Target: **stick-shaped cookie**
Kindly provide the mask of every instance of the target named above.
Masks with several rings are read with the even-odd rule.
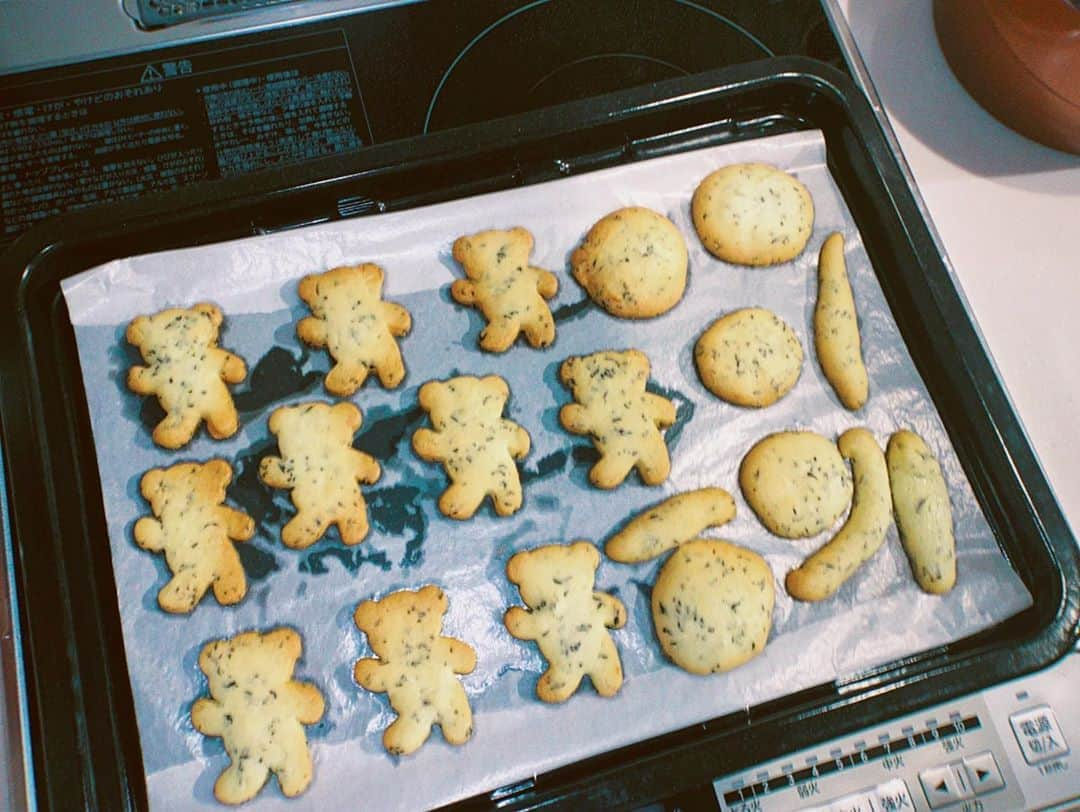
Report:
[[[269,429],[277,438],[281,456],[262,458],[259,470],[260,479],[271,487],[291,490],[291,499],[298,512],[282,529],[282,541],[289,548],[304,549],[322,537],[331,524],[336,524],[343,544],[352,545],[361,542],[369,531],[367,507],[358,483],[373,484],[381,474],[379,464],[370,456],[352,447],[353,437],[362,424],[362,413],[351,403],[330,404],[318,402],[306,402],[294,406],[280,407],[270,415]]]
[[[698,537],[703,530],[724,525],[735,517],[736,508],[734,500],[728,492],[719,488],[704,488],[678,494],[640,513],[606,542],[605,551],[609,558],[624,563],[638,563],[658,557],[669,550]]]
[[[283,793],[292,798],[309,787],[314,769],[303,725],[313,725],[322,718],[325,708],[323,696],[313,684],[292,679],[295,665],[303,650],[300,635],[289,628],[278,628],[264,634],[254,631],[241,633],[231,638],[213,641],[204,646],[199,657],[199,666],[208,679],[210,698],[201,697],[192,705],[191,716],[193,726],[207,736],[221,737],[231,762],[214,783],[214,795],[221,803],[240,804],[252,799],[265,784],[271,772],[276,775]]]
[[[888,442],[886,457],[894,510],[902,545],[909,560],[913,574],[921,589],[932,594],[944,594],[951,590],[956,580],[956,557],[952,515],[948,491],[939,463],[921,437],[911,431],[903,430],[893,434]]]
[[[730,670],[760,654],[765,647],[771,627],[775,593],[772,571],[765,560],[752,551],[727,542],[697,539],[681,545],[663,565],[652,590],[651,605],[655,630],[665,654],[676,664],[689,672],[702,675]]]
[[[785,577],[788,594],[799,600],[816,601],[831,597],[854,572],[873,556],[882,545],[892,520],[892,505],[885,456],[872,434],[865,429],[853,428],[841,435],[837,443],[841,455],[851,462],[854,487],[851,511],[843,527],[831,540]]]
[[[819,277],[818,296],[814,316],[815,347],[822,370],[843,405],[850,410],[860,409],[868,398],[868,378],[862,356],[856,309],[844,258],[844,243],[842,234],[837,232],[830,235],[823,244],[819,256]]]
[[[498,353],[509,349],[522,331],[531,346],[541,348],[550,345],[555,337],[555,324],[546,300],[555,296],[558,290],[558,278],[548,271],[528,265],[535,241],[532,234],[524,228],[518,227],[508,231],[490,230],[457,239],[453,246],[453,257],[464,269],[467,279],[454,280],[450,294],[461,305],[478,308],[488,323],[478,336],[481,349]]]
[[[542,701],[555,703],[567,700],[577,689],[583,677],[589,676],[597,692],[603,696],[613,696],[620,689],[623,679],[621,663],[614,641],[607,629],[623,627],[627,612],[621,601],[606,593],[594,591],[595,573],[600,561],[599,550],[583,541],[568,545],[551,545],[517,553],[507,563],[507,578],[517,586],[528,608],[512,607],[504,615],[504,622],[511,635],[522,640],[535,640],[549,666],[537,683],[537,695]]]
[[[485,498],[490,495],[497,515],[506,516],[518,511],[522,503],[522,490],[515,460],[524,458],[530,449],[530,437],[525,429],[502,416],[510,392],[506,382],[498,376],[477,377],[461,376],[442,381],[428,381],[419,390],[419,404],[429,415],[433,429],[421,428],[414,433],[412,440],[414,450],[424,460],[441,462],[452,483],[439,499],[439,509],[450,518],[465,519],[472,517]]]
[[[159,591],[157,598],[161,608],[170,613],[190,613],[210,587],[219,603],[225,605],[237,604],[246,594],[246,577],[233,542],[250,540],[254,532],[254,522],[248,515],[223,504],[232,474],[232,467],[224,460],[216,459],[204,464],[180,463],[165,469],[152,469],[144,474],[140,483],[141,494],[150,503],[154,518],[143,516],[134,525],[134,540],[144,550],[163,553],[173,578]]]
[[[223,439],[234,435],[238,428],[238,415],[226,383],[235,385],[246,378],[246,366],[241,358],[219,347],[217,343],[223,314],[214,304],[200,303],[189,309],[167,309],[153,315],[136,317],[127,327],[125,340],[138,348],[147,366],[132,366],[128,371],[127,386],[139,395],[155,395],[166,414],[153,431],[153,441],[164,448],[177,449],[190,441],[201,421],[205,420],[208,432],[214,439]]]
[[[649,359],[639,350],[605,351],[567,359],[560,368],[560,379],[571,391],[576,403],[565,404],[559,412],[560,423],[569,432],[590,436],[601,457],[590,471],[590,480],[595,486],[606,489],[615,488],[635,467],[646,485],[655,485],[665,481],[670,471],[670,458],[661,429],[672,425],[676,418],[676,407],[669,399],[645,391],[650,371]]]
[[[476,666],[476,654],[472,647],[454,638],[441,636],[443,618],[448,606],[446,595],[436,586],[428,585],[417,591],[400,590],[379,600],[366,600],[357,607],[354,617],[357,627],[364,632],[377,657],[358,660],[353,671],[356,681],[370,692],[387,693],[391,706],[399,717],[384,731],[383,744],[390,754],[406,755],[415,751],[429,738],[433,724],[439,724],[446,742],[457,745],[465,743],[472,735],[472,713],[464,688],[456,675],[471,673]]]
[[[333,268],[325,273],[306,276],[299,282],[298,293],[314,314],[298,322],[297,334],[305,343],[317,348],[326,346],[335,363],[325,378],[327,391],[346,398],[359,389],[373,370],[383,387],[389,389],[398,386],[404,378],[405,370],[396,338],[406,335],[412,326],[409,312],[401,305],[381,300],[385,272],[376,264]]]

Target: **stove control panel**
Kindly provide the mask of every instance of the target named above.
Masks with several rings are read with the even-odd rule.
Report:
[[[1075,653],[1046,671],[994,687],[980,694],[894,720],[886,725],[834,740],[714,781],[713,788],[721,809],[728,812],[922,812],[941,810],[952,812],[1014,812],[1027,809],[1070,808],[1080,799],[1080,760],[1073,756],[1070,740],[1080,741],[1080,703],[1075,702],[1075,686],[1080,684],[1080,654]]]

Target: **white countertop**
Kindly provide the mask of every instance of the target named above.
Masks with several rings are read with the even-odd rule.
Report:
[[[937,44],[929,0],[839,0],[911,169],[986,342],[1074,532],[1080,529],[1080,431],[1072,422],[1080,417],[1080,236],[1080,157],[1049,149],[1014,133],[977,105],[953,76]]]

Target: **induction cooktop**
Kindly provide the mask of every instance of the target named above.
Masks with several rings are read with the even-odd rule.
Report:
[[[0,2],[0,9],[0,247],[38,221],[66,211],[360,150],[369,146],[768,57],[803,54],[844,68],[842,55],[819,0],[483,0],[383,4],[297,0],[249,9],[242,3],[174,3],[169,26],[148,31],[139,12],[165,5],[141,3],[134,9],[96,0],[86,6],[93,13],[70,20],[39,3]]]

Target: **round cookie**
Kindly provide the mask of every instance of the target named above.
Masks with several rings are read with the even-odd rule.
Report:
[[[652,591],[651,603],[655,630],[663,651],[675,664],[692,673],[701,675],[730,670],[757,656],[764,649],[771,627],[775,593],[773,574],[767,562],[756,553],[727,542],[697,539],[680,546],[663,565]]]
[[[720,259],[741,265],[764,266],[786,262],[798,256],[804,249],[812,231],[814,216],[813,202],[808,190],[800,181],[782,170],[765,163],[732,164],[713,172],[703,179],[694,192],[691,209],[696,231],[707,250]]]
[[[684,238],[675,225],[664,216],[647,208],[631,207],[614,211],[594,224],[571,258],[572,274],[594,302],[614,316],[631,319],[651,318],[668,311],[679,302],[685,289],[688,263],[688,254]]]
[[[739,475],[740,487],[750,507],[766,527],[774,534],[786,538],[807,538],[818,534],[832,526],[850,504],[853,493],[852,477],[835,443],[814,432],[777,432],[759,441],[747,454],[741,463]]]
[[[764,407],[776,402],[790,391],[799,378],[803,360],[803,351],[795,331],[777,315],[763,308],[747,308],[732,312],[715,321],[701,336],[695,345],[694,359],[701,382],[717,397],[739,406]]]

